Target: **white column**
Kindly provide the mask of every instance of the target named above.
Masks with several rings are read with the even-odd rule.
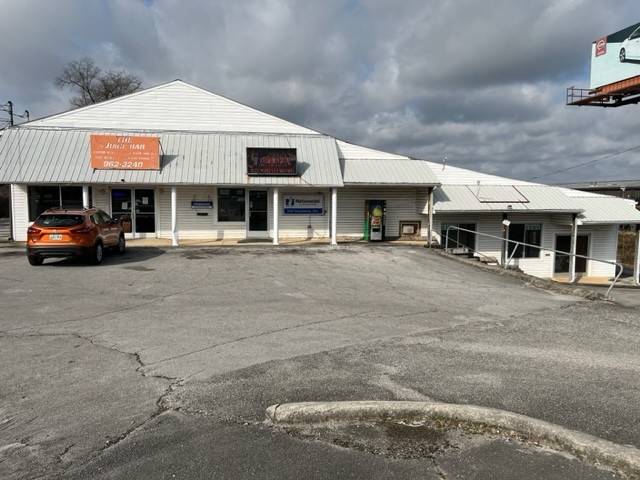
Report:
[[[172,246],[178,246],[178,230],[177,207],[177,187],[172,185],[171,190],[171,220],[172,242]]]
[[[273,245],[279,245],[279,191],[277,187],[274,187],[273,192]]]
[[[577,214],[574,214],[572,223],[571,244],[571,251],[569,271],[569,280],[572,284],[576,279],[576,257],[575,257],[577,250],[578,223]]]
[[[634,268],[634,284],[640,287],[640,225],[636,225],[636,235],[635,244],[636,248]]]
[[[337,245],[337,188],[335,187],[331,189],[331,245]]]
[[[429,201],[428,210],[428,239],[427,244],[430,249],[432,246],[432,240],[433,218],[433,197],[434,187],[429,188],[429,196],[428,203]]]
[[[88,185],[84,185],[83,184],[82,189],[83,207],[87,208],[91,206],[90,204],[89,191],[89,187]]]

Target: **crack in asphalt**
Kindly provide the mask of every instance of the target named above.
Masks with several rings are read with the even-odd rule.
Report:
[[[148,365],[155,365],[169,361],[203,352],[209,350],[252,339],[258,338],[295,329],[341,321],[347,319],[356,318],[368,315],[373,315],[377,311],[365,311],[355,314],[351,314],[335,318],[306,323],[302,323],[296,325],[268,331],[242,337],[224,342],[211,345],[195,350],[146,364]],[[426,314],[429,313],[437,313],[439,309],[435,308],[432,312],[427,310],[396,315],[392,318],[400,318]]]
[[[30,328],[35,328],[45,326],[55,326],[87,320],[93,320],[110,315],[126,312],[149,306],[154,304],[159,301],[163,301],[167,299],[203,288],[203,287],[199,285],[163,295],[153,296],[145,302],[130,306],[112,310],[98,314],[55,322],[44,323],[38,324],[24,325],[14,328],[0,331],[0,335],[6,332],[11,332],[18,331]],[[205,276],[204,274],[199,281],[201,281],[211,277],[212,271],[210,267],[207,267]],[[141,278],[147,275],[146,273],[138,278]],[[135,296],[139,298],[139,294]]]
[[[18,338],[27,337],[72,337],[89,343],[93,346],[100,348],[104,348],[130,357],[134,359],[138,365],[134,371],[143,378],[156,378],[169,382],[164,391],[155,401],[156,409],[145,419],[114,438],[108,439],[103,447],[98,451],[88,455],[87,461],[93,461],[106,451],[124,440],[163,413],[170,410],[177,410],[177,408],[171,408],[165,400],[167,396],[175,390],[181,383],[183,379],[162,375],[152,374],[148,374],[142,369],[146,366],[137,352],[132,353],[120,350],[112,346],[106,346],[94,342],[92,338],[81,335],[77,333],[37,333],[15,334],[8,335],[4,333],[0,332],[0,336],[10,336]],[[63,458],[76,444],[71,444],[65,446],[62,452],[55,457],[62,471],[66,472],[73,464],[73,460],[66,460]],[[30,445],[24,442],[21,442],[25,447]],[[44,475],[39,478],[46,478],[48,475]]]

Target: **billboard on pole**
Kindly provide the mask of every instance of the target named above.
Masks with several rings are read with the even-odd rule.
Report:
[[[593,42],[592,49],[590,89],[595,89],[607,85],[640,76],[640,23],[638,23],[612,34],[601,38]]]

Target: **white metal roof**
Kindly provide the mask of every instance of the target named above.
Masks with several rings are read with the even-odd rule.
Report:
[[[42,127],[83,128],[130,130],[157,130],[211,132],[305,134],[310,135],[319,133],[268,114],[179,80],[171,82],[107,101],[33,121],[28,126]]]
[[[427,162],[435,175],[443,184],[434,191],[434,212],[491,212],[530,211],[554,213],[576,213],[583,224],[640,224],[640,212],[634,208],[634,202],[604,195],[565,188],[534,183],[486,174],[444,164]]]
[[[389,153],[337,140],[337,144],[344,183],[352,185],[377,185],[432,186],[440,183],[425,161],[413,159],[406,156]]]
[[[434,209],[435,213],[446,212],[512,212],[578,213],[584,210],[582,206],[565,195],[559,188],[541,185],[443,185],[434,190]]]
[[[584,208],[584,212],[578,217],[583,224],[640,224],[640,211],[636,209],[635,201],[608,196],[596,196],[574,197],[572,199],[577,202]]]
[[[16,127],[7,131],[0,142],[0,183],[56,183],[60,184],[123,183],[171,184],[282,185],[307,187],[316,186],[343,186],[336,144],[333,138],[320,135],[282,135],[176,132],[144,132],[85,130],[69,130],[23,127]],[[90,164],[90,134],[132,135],[159,136],[162,156],[160,170],[93,170]],[[297,148],[298,177],[247,176],[246,147],[287,148]]]
[[[339,156],[342,159],[353,159],[370,160],[374,159],[379,160],[408,160],[410,157],[405,156],[381,151],[346,142],[341,140],[336,140],[338,148]]]
[[[534,183],[499,176],[486,174],[446,164],[446,163],[427,162],[433,172],[443,185],[475,185],[478,181],[482,184],[491,185],[541,185]]]
[[[345,184],[352,185],[356,184],[365,185],[382,185],[429,186],[438,185],[439,181],[433,174],[424,161],[407,159],[375,160],[353,159],[341,159],[340,162],[343,174],[343,180]]]

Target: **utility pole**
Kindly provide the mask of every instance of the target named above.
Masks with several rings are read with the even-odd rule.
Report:
[[[20,115],[14,113],[13,106],[13,102],[9,100],[6,105],[0,105],[0,109],[9,113],[9,124],[12,128],[14,125],[14,117],[25,118],[27,119],[27,122],[30,121],[30,115],[28,110],[25,110],[24,114]]]

